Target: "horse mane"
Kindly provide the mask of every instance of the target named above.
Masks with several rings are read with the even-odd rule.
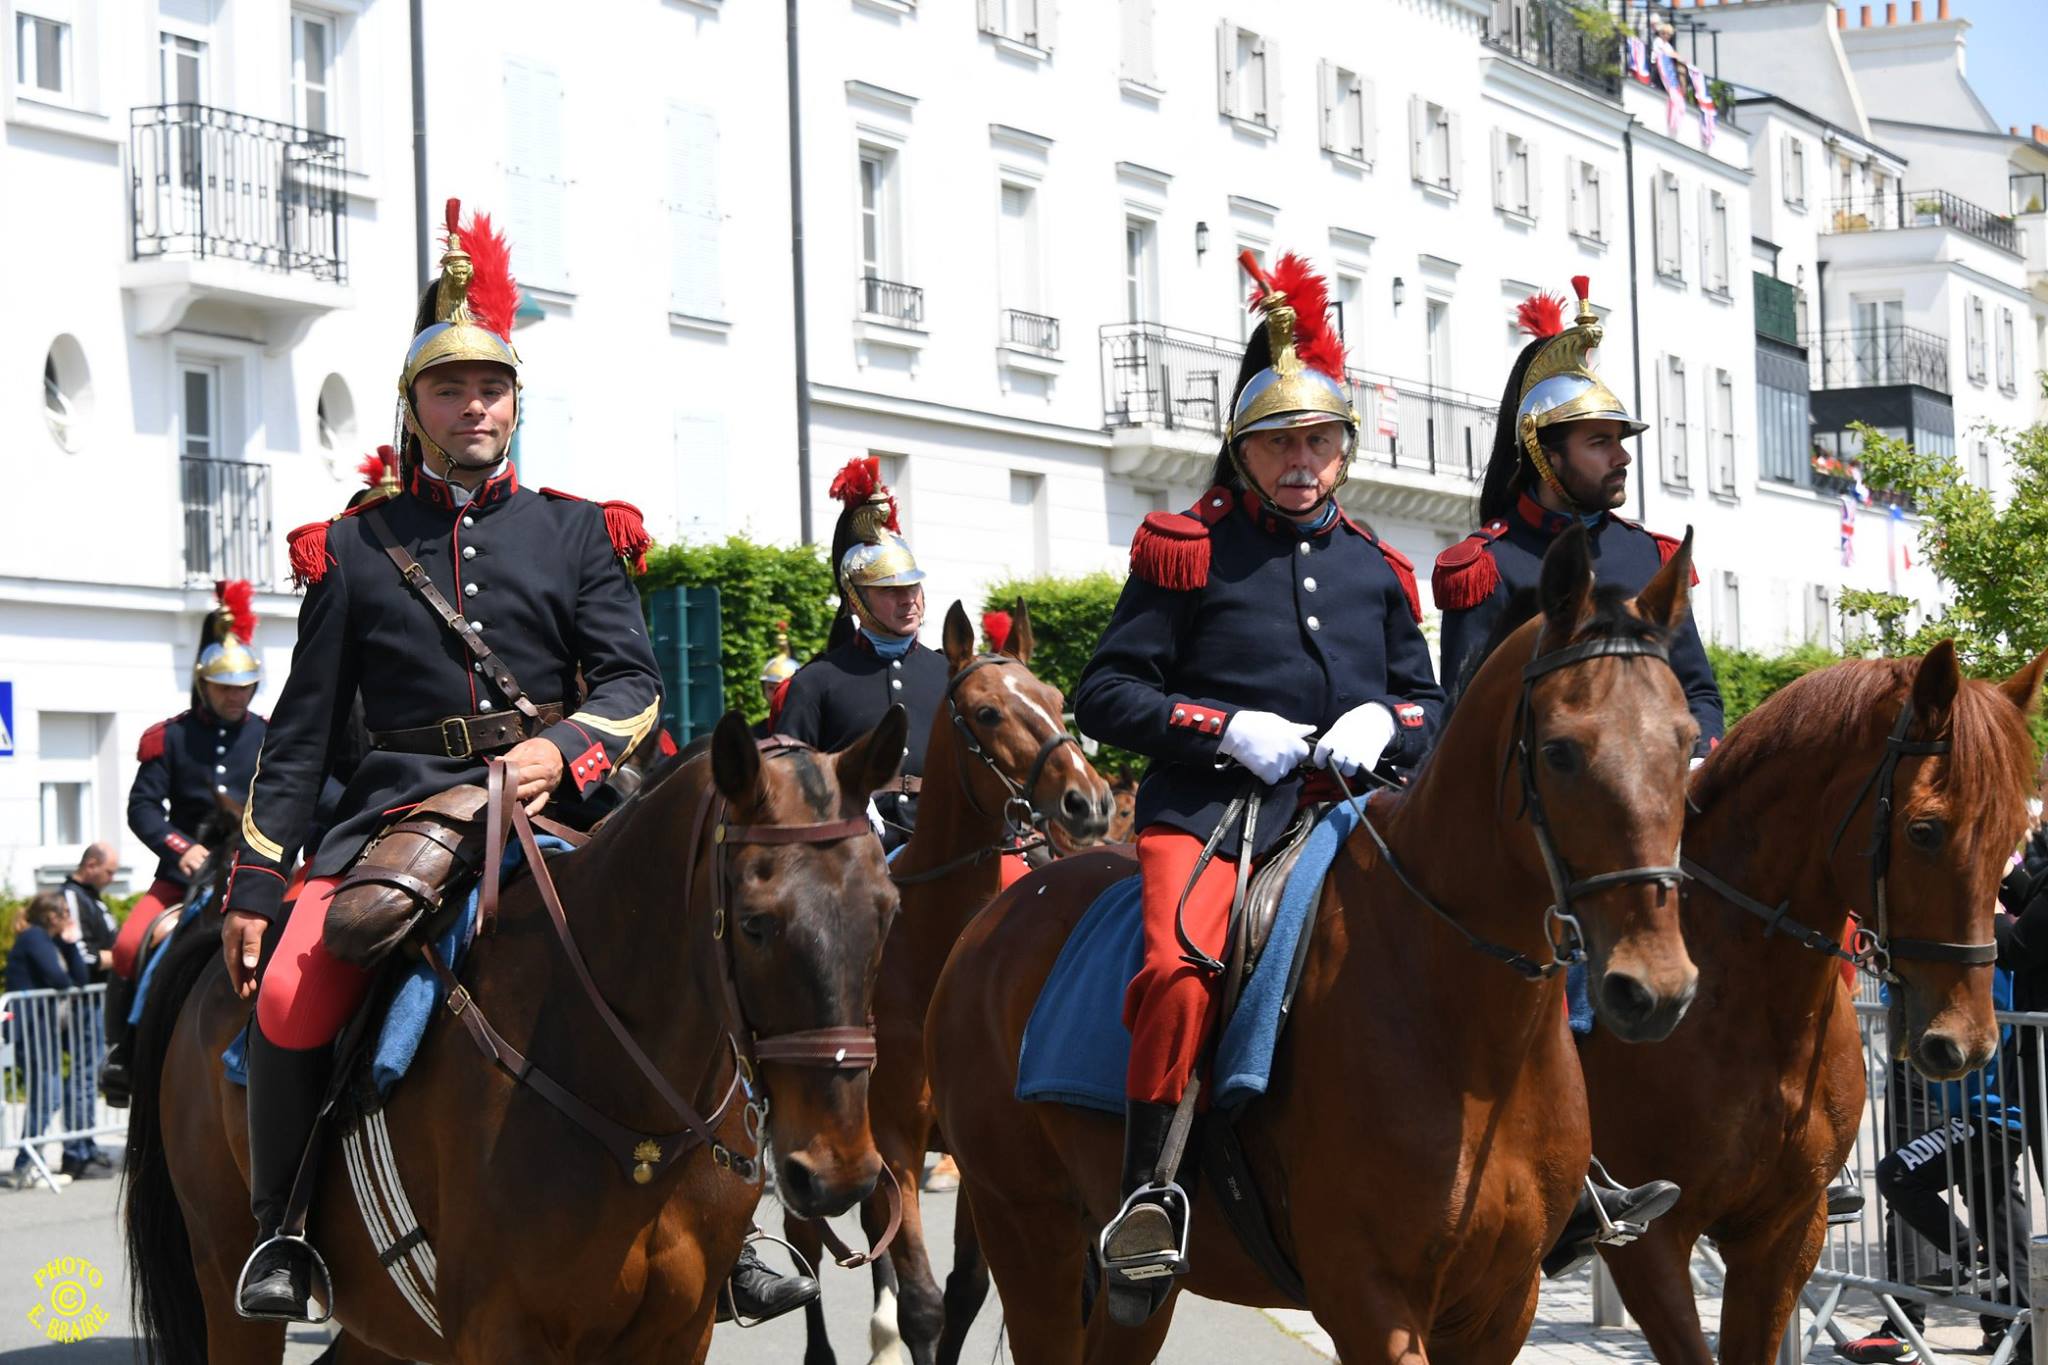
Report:
[[[1673,632],[1630,611],[1631,593],[1611,585],[1596,585],[1593,591],[1592,613],[1572,637],[1576,641],[1600,639],[1628,639],[1668,646]],[[1456,666],[1455,684],[1450,689],[1448,710],[1453,710],[1485,661],[1515,632],[1540,613],[1536,588],[1527,586],[1512,593],[1481,648],[1459,661],[1445,661],[1447,669]]]
[[[1703,812],[1725,793],[1741,787],[1782,755],[1815,751],[1837,753],[1876,744],[1895,722],[1898,707],[1908,698],[1920,659],[1851,659],[1802,675],[1769,697],[1738,724],[1699,774],[1692,801]],[[1951,710],[1953,746],[1942,767],[1942,784],[1947,791],[2005,791],[2018,804],[2031,788],[2031,738],[2022,715],[1988,682],[1965,678]]]

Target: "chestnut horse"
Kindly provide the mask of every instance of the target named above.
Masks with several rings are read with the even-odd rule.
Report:
[[[951,670],[946,702],[932,719],[917,828],[891,864],[904,911],[885,945],[875,997],[877,1059],[869,1087],[870,1124],[876,1146],[904,1194],[902,1226],[888,1253],[874,1262],[876,1310],[870,1329],[877,1358],[893,1358],[898,1335],[917,1365],[928,1365],[947,1315],[925,1248],[917,1195],[924,1157],[934,1135],[923,1038],[926,1010],[941,969],[962,927],[999,891],[1005,848],[1037,829],[1062,835],[1066,846],[1085,847],[1101,840],[1112,813],[1112,792],[1064,728],[1062,694],[1028,670],[1034,634],[1024,605],[1014,608],[1012,630],[1001,653],[976,654],[973,630],[962,604],[954,602],[945,619],[942,644]],[[808,1361],[816,1365],[833,1360],[820,1302],[807,1308]],[[816,1225],[791,1221],[785,1232],[814,1264],[821,1249]],[[986,1274],[957,1264],[948,1297],[957,1305],[971,1284],[985,1291]],[[881,1198],[870,1198],[862,1214],[870,1240],[880,1236],[890,1212]]]
[[[899,707],[852,747],[834,756],[755,742],[737,711],[720,721],[706,755],[675,762],[574,853],[548,863],[566,923],[544,908],[539,878],[508,883],[495,936],[478,939],[465,966],[466,993],[435,1014],[409,1075],[383,1110],[395,1169],[439,1263],[429,1299],[441,1326],[434,1332],[386,1274],[350,1196],[341,1143],[325,1140],[309,1234],[332,1270],[336,1322],[347,1334],[333,1357],[490,1365],[530,1361],[703,1361],[719,1290],[740,1252],[760,1191],[754,1158],[772,1141],[781,1198],[805,1215],[834,1215],[866,1197],[884,1172],[868,1133],[866,1061],[875,972],[898,899],[864,815],[868,798],[898,767],[907,723]],[[233,1285],[256,1228],[247,1208],[245,1093],[224,1080],[219,1056],[249,1015],[228,986],[216,938],[181,941],[142,1021],[129,1149],[128,1248],[147,1352],[174,1365],[278,1360],[285,1327],[236,1316]],[[483,1060],[461,1013],[483,1017],[583,1108]],[[809,1043],[830,1038],[852,1055],[811,1057]]]
[[[1541,569],[1541,617],[1518,628],[1479,671],[1415,782],[1402,795],[1375,799],[1327,878],[1312,925],[1305,969],[1275,1058],[1270,1091],[1237,1122],[1278,1242],[1302,1273],[1309,1306],[1346,1361],[1512,1360],[1536,1310],[1540,1258],[1561,1230],[1584,1178],[1591,1149],[1580,1076],[1566,1024],[1559,948],[1582,941],[1602,1016],[1623,1036],[1658,1038],[1676,1024],[1694,989],[1674,892],[1686,760],[1697,732],[1664,650],[1688,603],[1689,542],[1630,604],[1612,590],[1594,591],[1583,534],[1573,531],[1554,544]],[[1023,1029],[1063,942],[1103,888],[1136,872],[1128,851],[1103,850],[1065,858],[1008,889],[965,931],[937,987],[925,1035],[938,1121],[959,1161],[980,1244],[1000,1291],[1015,1356],[1026,1365],[1151,1360],[1167,1334],[1174,1297],[1139,1330],[1120,1329],[1103,1310],[1082,1317],[1084,1267],[1093,1235],[1117,1209],[1121,1123],[1109,1115],[1013,1097]],[[1196,1198],[1188,1291],[1253,1306],[1287,1303],[1208,1199]],[[1575,935],[1545,909],[1577,916]]]
[[[1695,1241],[1711,1235],[1727,1264],[1718,1357],[1758,1365],[1772,1358],[1825,1239],[1825,1188],[1851,1152],[1865,1100],[1864,1054],[1841,955],[1860,945],[1838,943],[1845,907],[1889,943],[1894,1043],[1930,1079],[1950,1079],[1983,1066],[1996,1042],[1988,949],[1967,953],[1948,945],[1989,945],[1999,877],[2025,826],[2031,747],[2025,719],[2038,700],[2047,653],[2000,685],[1963,679],[1946,641],[1922,659],[1843,662],[1790,683],[1743,721],[1696,776],[1687,836],[1686,942],[1700,970],[1700,995],[1680,1027],[1656,1046],[1627,1046],[1597,1028],[1581,1047],[1597,1152],[1621,1179],[1671,1178],[1684,1190],[1679,1203],[1634,1244],[1606,1253],[1614,1279],[1660,1362],[1711,1362],[1687,1273]],[[1895,748],[1944,746],[1947,752],[1901,752],[1887,792],[1872,777]],[[1889,821],[1890,856],[1873,868],[1873,821]],[[1874,901],[1874,875],[1884,877],[1888,924]],[[1774,936],[1763,917],[1783,914]]]

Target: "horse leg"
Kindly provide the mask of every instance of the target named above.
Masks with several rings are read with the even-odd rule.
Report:
[[[316,1360],[312,1365],[405,1365],[400,1359],[384,1354],[343,1331],[338,1333],[327,1349]]]
[[[820,1281],[820,1296],[804,1308],[806,1328],[806,1346],[803,1365],[836,1365],[836,1359],[827,1333],[823,1302],[823,1288],[826,1265],[822,1239],[815,1225],[785,1212],[783,1234]]]
[[[1177,1288],[1140,1327],[1134,1329],[1118,1326],[1111,1318],[1103,1303],[1098,1301],[1097,1310],[1091,1313],[1086,1332],[1084,1360],[1088,1365],[1120,1365],[1124,1362],[1149,1362],[1156,1359],[1165,1342],[1181,1293]]]
[[[1309,1283],[1310,1306],[1317,1323],[1331,1336],[1340,1360],[1356,1365],[1385,1362],[1389,1365],[1429,1365],[1426,1328],[1408,1303],[1389,1286],[1378,1285],[1370,1275],[1353,1274],[1321,1284]],[[1368,1257],[1337,1256],[1334,1262],[1355,1267],[1372,1265]]]
[[[1509,1289],[1479,1328],[1469,1333],[1460,1333],[1456,1341],[1434,1339],[1427,1348],[1437,1365],[1511,1365],[1521,1351],[1537,1309],[1541,1281],[1539,1276],[1531,1275],[1524,1293],[1518,1296]]]
[[[870,1262],[874,1306],[869,1322],[870,1365],[902,1365],[902,1341],[898,1324],[900,1292],[898,1271],[891,1253],[886,1253]],[[869,1232],[870,1240],[880,1235],[881,1224]],[[863,1214],[864,1228],[867,1221],[865,1208]]]
[[[954,1257],[944,1293],[944,1324],[936,1355],[937,1365],[957,1365],[971,1327],[985,1301],[990,1285],[989,1267],[982,1255],[973,1217],[964,1191],[956,1198],[954,1231]]]
[[[1719,1358],[1723,1365],[1765,1365],[1774,1358],[1802,1288],[1816,1264],[1826,1233],[1826,1214],[1822,1202],[1816,1199],[1807,1215],[1790,1218],[1775,1226],[1720,1243],[1727,1269],[1719,1343]]]
[[[1634,1315],[1656,1359],[1666,1365],[1713,1365],[1714,1357],[1701,1326],[1690,1273],[1690,1258],[1700,1230],[1695,1227],[1677,1227],[1669,1215],[1652,1223],[1645,1235],[1625,1247],[1606,1249],[1600,1254],[1627,1308]],[[1723,1322],[1727,1321],[1732,1301],[1724,1297]]]
[[[207,1360],[210,1365],[276,1365],[282,1359],[286,1341],[285,1323],[244,1319],[233,1308],[235,1277],[240,1272],[239,1261],[222,1276],[218,1271],[218,1262],[198,1265],[207,1327]]]
[[[891,1365],[900,1358],[896,1347],[906,1347],[913,1365],[932,1365],[935,1345],[944,1324],[944,1308],[925,1243],[917,1181],[919,1172],[917,1163],[899,1170],[893,1161],[890,1166],[900,1186],[903,1209],[902,1225],[888,1253],[876,1263],[877,1305],[869,1336],[875,1353],[870,1365]],[[888,1196],[879,1189],[863,1204],[862,1221],[872,1245],[887,1228]],[[884,1266],[889,1267],[893,1299],[884,1331],[882,1273]]]
[[[993,1188],[974,1185],[971,1171],[963,1166],[963,1190],[973,1189],[976,1232],[988,1235],[979,1239],[1001,1293],[1012,1356],[1022,1365],[1081,1365],[1086,1331],[1081,1317],[1082,1285],[1088,1236],[1074,1205],[1041,1198],[1012,1201]]]

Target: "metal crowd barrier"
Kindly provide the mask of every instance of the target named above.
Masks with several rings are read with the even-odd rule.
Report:
[[[105,1053],[105,985],[98,984],[66,991],[0,992],[0,1156],[9,1171],[21,1162],[50,1191],[61,1191],[44,1150],[76,1139],[125,1136],[128,1111],[107,1106],[98,1093],[98,1070]]]

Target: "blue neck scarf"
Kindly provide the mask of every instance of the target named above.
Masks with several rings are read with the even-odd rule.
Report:
[[[1338,514],[1337,506],[1333,498],[1326,503],[1315,517],[1307,520],[1296,520],[1297,528],[1306,533],[1318,533],[1329,528],[1335,520]]]
[[[896,637],[879,634],[862,626],[859,633],[867,640],[878,656],[885,659],[894,660],[904,658],[915,643],[915,636]]]

